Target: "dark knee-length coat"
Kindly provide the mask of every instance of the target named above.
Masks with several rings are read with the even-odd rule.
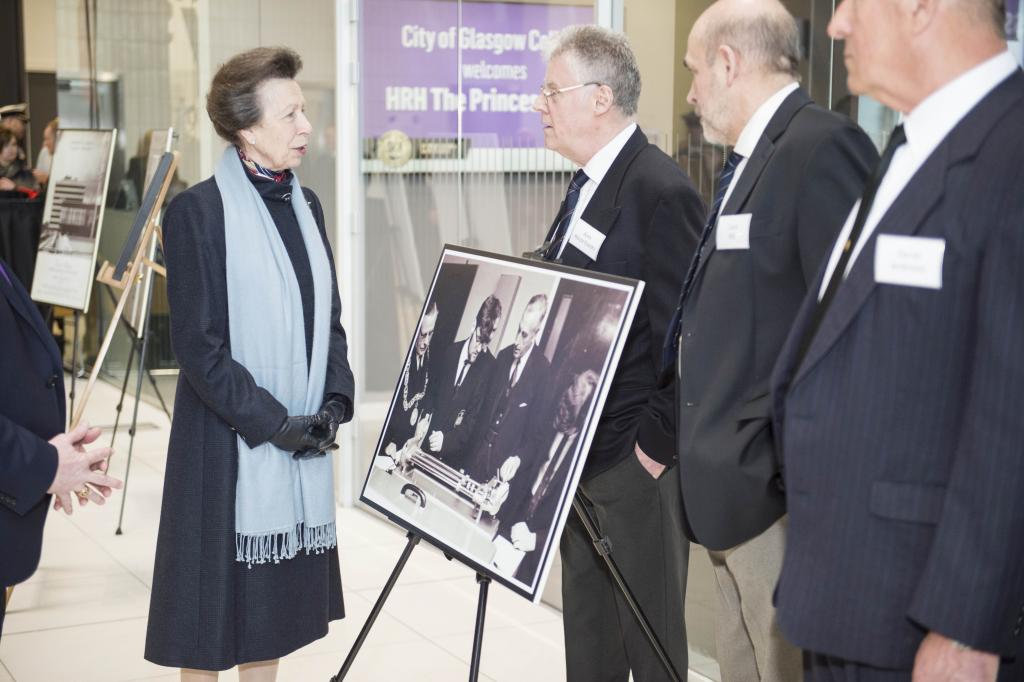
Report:
[[[286,417],[286,409],[272,394],[257,385],[248,370],[231,358],[228,318],[223,204],[214,178],[207,179],[179,195],[168,207],[164,221],[164,247],[171,318],[172,345],[181,369],[168,452],[145,653],[146,659],[161,665],[220,671],[241,663],[278,658],[326,634],[329,621],[344,616],[336,548],[318,555],[301,553],[293,559],[249,567],[236,561],[234,517],[238,463],[237,434],[253,446],[269,440]],[[340,300],[320,202],[310,190],[303,189],[330,258],[333,289],[330,340],[325,393],[353,405],[354,381],[347,359],[347,340],[340,321]],[[290,234],[268,202],[283,239]],[[297,276],[301,269],[290,249]]]

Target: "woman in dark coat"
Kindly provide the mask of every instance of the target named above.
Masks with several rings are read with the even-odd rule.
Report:
[[[230,142],[213,176],[173,199],[163,221],[172,343],[181,369],[170,438],[146,645],[147,660],[182,669],[182,680],[216,680],[217,672],[239,664],[241,681],[275,680],[277,659],[327,634],[329,621],[344,617],[334,521],[332,455],[337,427],[351,418],[354,388],[331,253],[319,199],[300,185],[291,171],[300,164],[311,131],[295,75],[301,67],[299,55],[284,48],[261,48],[237,55],[219,69],[212,84],[206,106],[217,133]]]

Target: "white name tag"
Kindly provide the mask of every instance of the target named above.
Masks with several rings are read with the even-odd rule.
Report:
[[[605,239],[607,236],[589,224],[585,220],[580,219],[573,229],[569,242],[592,260],[596,260]]]
[[[749,250],[749,236],[752,214],[744,214],[724,215],[719,217],[716,227],[716,250]]]
[[[945,239],[935,238],[879,234],[876,242],[875,261],[875,279],[878,283],[917,287],[939,290],[942,286],[942,273],[945,245]]]

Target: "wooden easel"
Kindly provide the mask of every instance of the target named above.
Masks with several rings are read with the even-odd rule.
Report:
[[[138,282],[142,281],[147,269],[166,278],[166,269],[148,258],[147,253],[148,247],[154,237],[162,242],[162,234],[156,220],[173,177],[178,159],[178,152],[172,152],[173,157],[167,172],[163,175],[156,198],[150,207],[141,237],[137,240],[133,257],[128,268],[119,280],[116,276],[116,267],[105,261],[96,280],[120,292],[113,314],[79,402],[72,417],[69,430],[74,429],[80,422],[125,308],[131,288]]]

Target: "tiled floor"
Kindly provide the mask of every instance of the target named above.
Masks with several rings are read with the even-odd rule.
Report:
[[[0,649],[0,682],[177,680],[177,672],[144,661],[143,653],[168,423],[161,410],[142,404],[130,475],[123,535],[116,536],[120,494],[103,507],[78,509],[71,517],[53,513],[48,520],[41,563],[36,575],[17,588],[10,603]],[[348,676],[351,681],[415,680],[419,682],[467,679],[478,589],[471,571],[422,543],[415,551]],[[406,543],[402,530],[358,509],[338,509],[339,540],[347,619],[333,623],[328,636],[283,659],[278,678],[283,681],[327,680],[336,673]],[[511,682],[564,680],[561,613],[544,605],[534,605],[496,585],[490,590],[480,680]],[[85,415],[91,424],[108,427],[102,442],[108,442],[118,391],[100,381]],[[127,459],[127,434],[121,429],[111,471],[123,478]],[[692,656],[693,668],[717,677],[716,665],[696,650]],[[235,671],[220,675],[222,680],[237,680]],[[690,671],[690,680],[706,680],[700,673]]]

